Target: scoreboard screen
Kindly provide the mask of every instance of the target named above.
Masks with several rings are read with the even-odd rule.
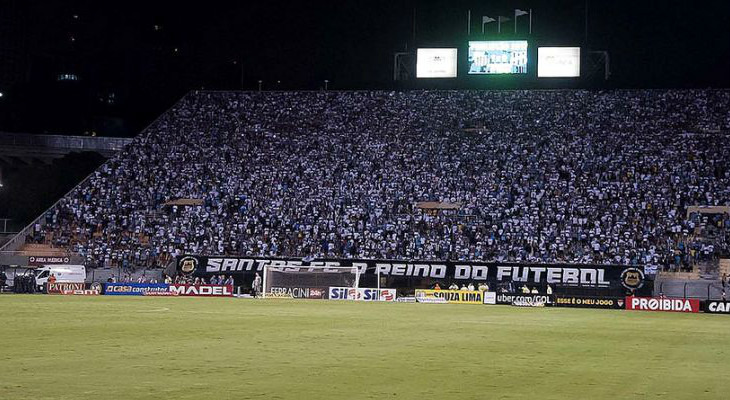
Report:
[[[457,62],[458,60],[456,48],[417,48],[417,59],[416,74],[417,78],[452,78],[457,77]]]
[[[537,77],[580,77],[580,47],[538,47],[538,56]]]
[[[527,52],[528,42],[524,40],[514,40],[512,41],[469,41],[468,54],[468,62],[469,66],[468,73],[477,75],[484,74],[527,74]]]

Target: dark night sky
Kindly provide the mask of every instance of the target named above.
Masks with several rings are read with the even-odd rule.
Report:
[[[254,89],[261,78],[265,88],[318,89],[327,78],[335,89],[392,88],[392,52],[413,48],[413,10],[416,10],[416,46],[441,45],[462,45],[466,40],[466,11],[472,9],[473,31],[478,32],[480,15],[512,15],[514,8],[533,9],[533,39],[610,52],[612,73],[609,87],[730,87],[730,1],[695,1],[589,0],[589,42],[584,42],[585,0],[515,1],[320,1],[296,2],[274,0],[230,3],[213,0],[191,3],[159,1],[55,1],[0,0],[0,57],[8,61],[5,68],[16,72],[0,76],[0,90],[6,94],[0,102],[0,130],[65,132],[78,133],[95,129],[103,134],[133,134],[191,88]],[[79,82],[56,82],[58,73],[75,73],[81,78]],[[101,101],[114,92],[113,105]],[[527,20],[522,18],[519,29],[525,32]],[[505,26],[510,32],[513,27],[511,20]]]

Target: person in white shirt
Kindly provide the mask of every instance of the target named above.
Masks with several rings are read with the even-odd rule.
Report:
[[[546,293],[549,295],[552,295],[553,294],[553,290],[551,286],[549,285],[547,285]]]
[[[476,290],[475,289],[474,284],[470,282],[467,287],[467,290],[472,291]]]
[[[449,290],[459,290],[459,288],[457,284],[456,283],[452,283],[449,287]]]

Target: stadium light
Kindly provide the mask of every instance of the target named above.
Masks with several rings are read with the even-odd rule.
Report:
[[[328,90],[328,86],[329,80],[325,79],[324,82],[324,90],[326,91]]]
[[[1,91],[0,93],[0,97],[3,97],[3,93]]]
[[[258,91],[261,92],[262,90],[262,85],[263,81],[262,80],[258,80]]]

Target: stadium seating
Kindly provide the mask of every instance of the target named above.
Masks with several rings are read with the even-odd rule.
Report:
[[[563,91],[263,92],[191,92],[45,216],[44,235],[47,241],[85,256],[93,266],[151,267],[182,253],[361,258],[489,260],[639,264],[677,270],[728,253],[729,215],[718,215],[711,221],[716,230],[710,237],[702,235],[703,216],[686,218],[685,207],[699,205],[730,206],[730,92],[717,90]],[[429,201],[447,205],[439,210],[416,208],[415,203]]]

